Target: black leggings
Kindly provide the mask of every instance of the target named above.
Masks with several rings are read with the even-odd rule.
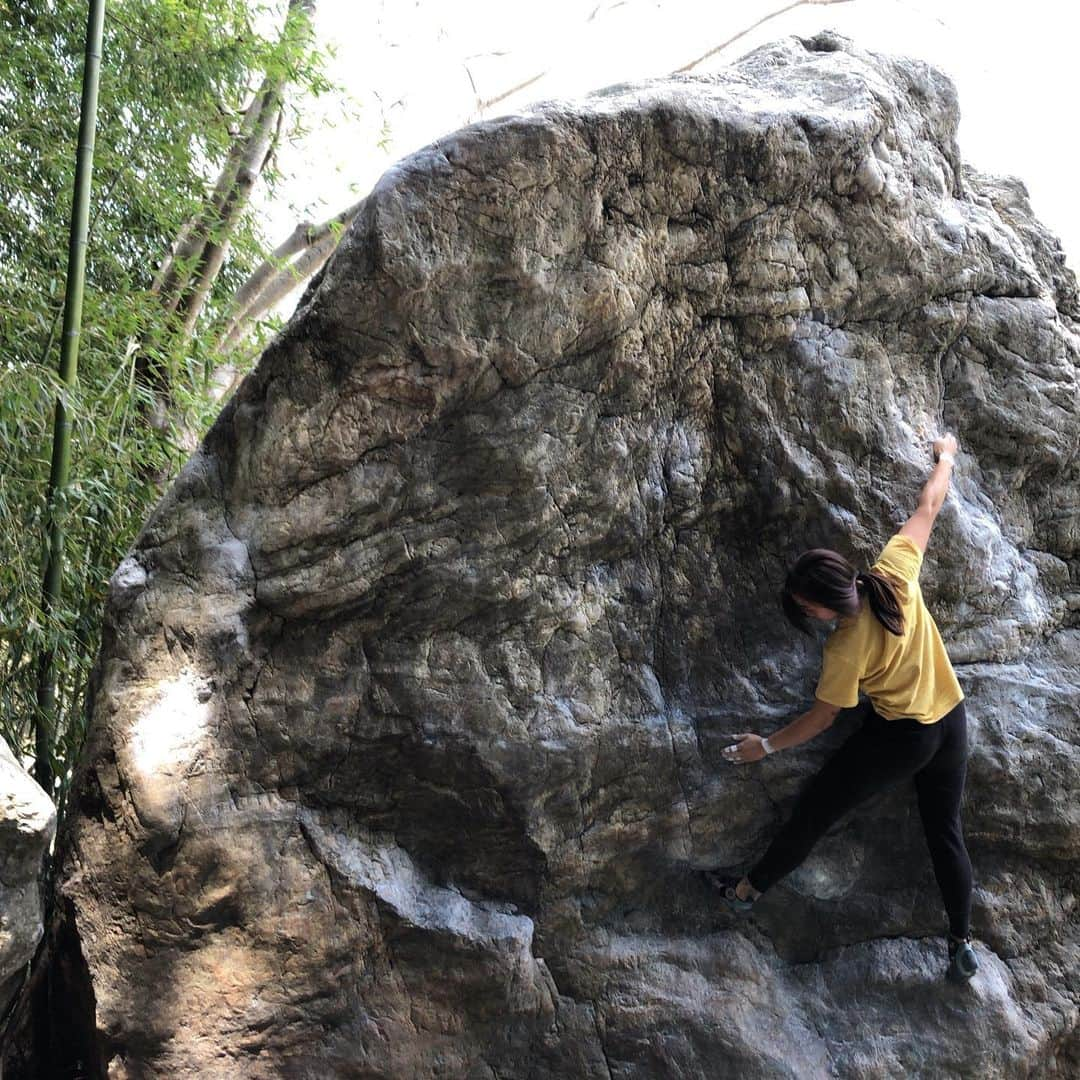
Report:
[[[953,935],[968,936],[972,893],[972,869],[962,834],[960,807],[966,772],[967,730],[963,700],[935,724],[925,724],[913,719],[886,720],[869,706],[861,728],[852,734],[799,796],[789,820],[747,876],[752,887],[762,893],[802,863],[820,837],[850,808],[912,776],[926,839]]]

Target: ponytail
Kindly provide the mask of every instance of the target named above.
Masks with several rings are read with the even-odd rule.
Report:
[[[892,581],[881,573],[871,570],[857,573],[855,580],[857,588],[861,587],[866,596],[872,612],[885,629],[897,636],[902,636],[904,629],[903,613]]]

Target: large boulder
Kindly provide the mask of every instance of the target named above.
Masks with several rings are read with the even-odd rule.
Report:
[[[18,762],[4,740],[0,737],[0,1016],[5,1014],[42,937],[43,903],[42,882],[45,860],[53,842],[56,823],[55,807],[45,792]]]
[[[1068,1076],[1080,1069],[1075,890],[1080,833],[1080,417],[1077,283],[1018,182],[979,175],[960,161],[954,85],[926,63],[865,53],[834,34],[764,46],[718,74],[623,85],[464,128],[411,155],[384,174],[335,256],[162,500],[113,579],[92,697],[92,725],[63,839],[58,904],[68,956],[53,987],[53,1057],[111,1077],[701,1077]],[[804,783],[860,721],[854,709],[818,740],[751,766],[727,766],[719,753],[734,731],[773,732],[810,704],[821,647],[784,622],[776,597],[788,565],[808,546],[833,546],[864,567],[912,511],[930,468],[930,439],[948,429],[962,447],[921,579],[966,694],[972,742],[964,818],[977,883],[972,927],[983,966],[967,988],[945,982],[945,920],[910,788],[892,790],[845,818],[744,923],[722,912],[697,870],[746,866],[761,853]]]

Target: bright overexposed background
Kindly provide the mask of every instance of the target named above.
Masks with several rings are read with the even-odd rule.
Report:
[[[1015,175],[1026,183],[1036,215],[1061,239],[1072,269],[1080,267],[1080,202],[1075,193],[1078,158],[1074,133],[1078,58],[1072,7],[1059,0],[851,0],[845,3],[788,5],[781,0],[741,0],[736,5],[710,0],[547,0],[535,4],[490,0],[319,0],[315,28],[321,44],[335,49],[330,71],[354,102],[329,96],[304,104],[313,132],[283,148],[280,163],[293,177],[272,204],[263,206],[270,240],[281,240],[301,220],[321,221],[365,195],[391,163],[467,123],[509,114],[535,101],[576,95],[617,82],[663,76],[717,49],[691,71],[715,72],[761,44],[792,34],[805,36],[833,27],[866,49],[916,56],[942,69],[958,85],[961,113],[959,141],[964,160],[983,171]],[[295,294],[280,312],[288,315],[299,296]]]

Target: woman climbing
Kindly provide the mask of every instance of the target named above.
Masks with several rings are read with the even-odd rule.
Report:
[[[724,751],[725,760],[737,765],[759,761],[770,753],[799,745],[831,726],[839,710],[857,705],[861,689],[871,700],[862,725],[842,746],[800,795],[789,819],[758,862],[740,880],[712,870],[705,873],[733,910],[747,913],[761,894],[803,862],[816,842],[845,812],[885,789],[912,777],[931,859],[949,921],[947,977],[962,982],[971,978],[978,966],[969,931],[973,873],[962,835],[960,808],[966,770],[967,744],[964,697],[934,620],[924,604],[918,579],[929,535],[946,494],[958,442],[949,433],[932,444],[936,464],[922,492],[917,510],[887,544],[869,571],[858,572],[843,556],[829,549],[811,549],[800,556],[788,574],[780,597],[786,616],[798,628],[809,633],[808,619],[839,620],[824,644],[822,669],[811,710],[767,738],[743,732]]]

